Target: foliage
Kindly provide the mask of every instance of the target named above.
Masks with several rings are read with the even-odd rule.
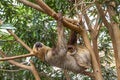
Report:
[[[101,65],[103,76],[105,80],[116,80],[116,76],[117,78],[116,74],[115,63],[114,65],[115,61],[114,59],[113,55],[114,57],[113,52],[112,45],[110,37],[108,33],[108,30],[103,26],[100,31],[101,31],[101,34],[99,36],[99,42],[98,46],[99,44],[99,49],[101,57],[101,61],[102,65]]]
[[[16,28],[13,30],[17,36],[23,40],[26,44],[32,48],[33,44],[38,41],[40,41],[49,46],[55,46],[57,37],[56,34],[56,21],[52,18],[47,15],[37,11],[31,8],[20,3],[15,0],[1,0],[0,3],[0,19],[4,21],[4,24],[11,24]],[[101,58],[102,68],[103,75],[105,80],[115,80],[116,78],[115,65],[107,67],[104,66],[108,65],[111,65],[114,59],[113,57],[113,53],[112,49],[111,40],[108,33],[107,29],[103,26],[100,30],[99,34],[98,43],[99,51],[103,51],[104,53]],[[20,69],[15,66],[10,64],[6,62],[0,62],[0,80],[34,80],[34,78],[30,71]],[[4,31],[2,28],[0,31],[0,48],[9,56],[24,54],[29,53],[23,46],[16,41],[15,40],[12,36],[7,33],[4,27]],[[39,60],[34,57],[30,58],[34,61],[36,67],[41,74],[43,74],[41,79],[44,80],[65,80],[65,77],[62,71],[60,70],[56,70],[45,63],[43,63]],[[72,1],[75,1],[73,0],[44,0],[51,8],[57,12],[63,12],[63,15],[70,17],[76,16],[77,12],[75,8],[73,7],[74,5]],[[90,24],[93,23],[94,25],[94,19],[96,16],[96,9],[94,5],[93,7],[89,8],[88,12],[87,12],[92,19]],[[82,78],[82,80],[92,80],[88,77],[74,74],[75,73],[70,72],[69,75],[70,73],[71,80],[77,80]],[[119,4],[117,4],[116,9],[116,13],[119,13],[112,18],[116,21],[114,22],[120,23],[120,6]],[[25,59],[20,59],[16,61],[22,62],[24,61],[26,65],[29,65],[28,61],[29,59],[27,58],[23,58]],[[107,4],[103,2],[105,1],[103,0],[99,0],[101,4],[105,5],[106,8]],[[85,2],[92,2],[92,0],[82,0]],[[119,0],[114,0],[118,3],[120,2]],[[34,0],[30,0],[33,2],[34,2]],[[101,19],[98,20],[101,21]]]
[[[31,8],[25,6],[14,0],[3,0],[5,1],[0,1],[0,17],[4,22],[4,24],[8,24],[9,23],[13,25],[16,29],[14,31],[17,36],[22,39],[25,43],[31,47],[32,47],[35,42],[40,41],[44,43],[45,44],[50,46],[55,45],[56,37],[56,24],[55,20],[54,20],[46,15]],[[25,70],[17,69],[18,68],[14,66],[9,64],[9,63],[4,62],[0,62],[0,73],[3,73],[1,74],[0,75],[0,79],[3,80],[11,80],[9,79],[16,80],[23,80],[21,79],[30,80],[34,80],[34,78],[30,71]],[[2,50],[9,56],[16,55],[24,54],[28,53],[28,51],[16,41],[15,42],[14,38],[5,31],[6,32],[3,32],[3,28],[0,32],[0,41]],[[47,65],[42,63],[37,59],[33,57],[32,60],[36,63],[38,63],[34,65],[40,70],[37,71],[42,72],[42,71],[44,72],[51,75],[48,75],[48,79],[50,77],[54,77],[50,80],[61,80],[61,78],[62,76],[64,80],[64,78],[61,71],[59,72],[54,71],[51,67]],[[55,1],[53,0],[53,3],[55,2],[55,4],[52,4],[52,2],[50,5],[56,9],[56,10],[60,9],[61,6],[64,7],[68,7],[66,6],[62,6],[64,3],[63,1],[60,1],[59,7],[58,9],[54,7],[55,5],[58,6],[58,2]],[[26,62],[27,59],[23,59],[21,60],[16,60],[19,61],[25,61],[25,63],[27,63],[28,66],[29,64],[30,63]],[[44,75],[43,74],[42,80],[46,80],[46,76]],[[63,10],[64,9],[64,12],[68,12],[65,9],[65,8],[61,9]],[[48,4],[50,3],[50,2],[46,0],[46,1]],[[17,70],[15,71],[10,71],[8,70]],[[4,30],[6,29],[3,26]],[[12,76],[12,77],[9,76],[13,75]],[[55,75],[57,76],[52,76]]]

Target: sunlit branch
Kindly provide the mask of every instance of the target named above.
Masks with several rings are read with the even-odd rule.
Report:
[[[33,4],[30,2],[25,0],[17,0],[24,4],[27,5],[39,11],[41,11],[41,7],[43,11],[42,12],[43,12],[49,15],[49,16],[51,16],[56,19],[57,21],[58,17],[55,11],[50,8],[49,6],[46,7],[46,4],[43,1],[40,0],[41,1],[37,0],[38,3],[39,4],[39,8],[38,5],[33,3]],[[65,18],[63,18],[63,24],[64,26],[70,29],[79,32],[81,34],[81,31],[83,31],[82,27],[79,27],[69,22],[68,19]],[[31,3],[32,5],[28,5],[29,3]],[[50,11],[50,12],[46,12],[46,11]],[[42,6],[41,6],[41,3],[42,3]],[[44,9],[46,9],[44,10]],[[44,3],[44,4],[43,3]],[[46,10],[46,11],[45,11]]]
[[[8,62],[18,67],[29,70],[32,72],[35,77],[36,80],[41,80],[37,71],[35,68],[35,67],[32,61],[30,61],[31,66],[24,65],[13,60],[8,60]],[[6,57],[4,53],[0,50],[0,55],[5,58]]]
[[[36,56],[34,54],[30,53],[31,54],[27,54],[16,56],[9,57],[1,58],[0,57],[0,61],[3,61],[16,59],[28,57],[32,56]]]
[[[44,10],[39,6],[34,3],[31,2],[26,0],[17,0],[20,2],[24,4],[33,8],[42,12],[44,12]]]
[[[14,65],[24,69],[29,69],[28,66],[21,64],[13,60],[9,60],[7,61]],[[7,57],[5,55],[5,53],[3,53],[0,49],[0,54],[3,58]]]
[[[30,52],[32,52],[32,49],[21,40],[17,35],[12,32],[12,30],[7,29],[8,32],[20,43]]]
[[[53,17],[53,18],[57,20],[58,18],[58,17],[57,13],[48,6],[41,0],[36,0],[36,1],[41,8],[45,10],[45,11],[48,15]],[[81,26],[79,27],[69,22],[64,18],[63,19],[63,24],[64,26],[76,31],[80,33],[82,32],[80,31],[84,31],[83,30]]]
[[[40,7],[49,15],[53,17],[57,20],[58,18],[58,16],[56,12],[47,5],[41,0],[35,0]]]

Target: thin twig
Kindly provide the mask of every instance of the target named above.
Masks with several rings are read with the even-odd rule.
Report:
[[[12,60],[15,59],[22,58],[26,57],[35,56],[34,54],[30,53],[31,54],[27,54],[16,56],[9,57],[1,58],[0,57],[0,61]]]
[[[12,64],[21,68],[29,70],[30,67],[19,63],[13,60],[8,60],[8,62]],[[3,58],[6,57],[4,51],[3,53],[1,49],[0,52],[0,54]]]
[[[11,70],[4,69],[0,69],[0,71],[9,72],[13,72],[11,73],[16,72],[23,70],[23,69]]]
[[[32,61],[30,61],[31,66],[24,65],[17,62],[13,60],[9,60],[7,61],[14,65],[21,68],[29,70],[32,72],[36,80],[41,80],[37,71],[35,68],[35,67]],[[2,57],[6,57],[4,53],[0,50],[0,54]]]

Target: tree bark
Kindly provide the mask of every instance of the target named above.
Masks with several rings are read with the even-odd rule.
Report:
[[[119,26],[116,25],[118,24],[113,24],[113,28],[112,26],[114,38],[115,39],[113,43],[114,53],[116,64],[117,72],[118,80],[120,80],[120,33]],[[112,37],[111,36],[111,38],[112,38]]]
[[[111,24],[109,23],[108,22],[105,17],[105,15],[99,3],[97,2],[96,1],[96,6],[100,15],[102,20],[104,24],[108,30],[112,41],[114,52],[115,59],[116,63],[117,72],[118,80],[120,80],[120,32],[119,25],[115,22],[112,20],[112,17],[115,16],[114,11],[113,13],[113,9],[109,9],[109,6],[108,8],[110,19],[111,17]]]
[[[90,52],[91,53],[92,61],[93,68],[95,77],[95,80],[103,80],[102,73],[99,65],[95,56],[95,54],[91,46],[90,47],[90,43],[86,32],[85,30],[82,35],[83,38],[86,46]]]

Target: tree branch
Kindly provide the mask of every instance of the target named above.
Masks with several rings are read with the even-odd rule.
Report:
[[[95,53],[92,48],[89,41],[87,34],[87,32],[85,30],[82,35],[83,38],[86,46],[88,49],[91,55],[92,59],[92,63],[95,76],[95,80],[99,80],[97,79],[102,80],[103,80],[102,75],[99,64],[98,65],[97,60],[95,54]]]
[[[7,29],[8,32],[20,43],[30,52],[32,52],[32,49],[21,40],[17,35],[12,32],[12,30]]]
[[[26,5],[27,5],[39,11],[41,11],[41,9],[41,7],[43,11],[41,12],[43,12],[49,15],[50,16],[51,16],[55,19],[57,20],[58,18],[57,13],[48,6],[41,0],[36,0],[38,4],[38,5],[34,4],[31,3],[31,2],[24,0],[17,0],[19,1]],[[79,32],[81,35],[81,33],[83,30],[81,26],[79,27],[73,24],[68,21],[68,17],[67,19],[65,18],[63,18],[63,25],[68,28],[75,31]],[[33,5],[28,5],[30,3]],[[39,5],[39,7],[37,6]]]
[[[17,0],[22,3],[35,9],[44,13],[46,12],[39,6],[29,1],[25,0]]]
[[[64,74],[66,78],[66,80],[70,80],[70,77],[67,71],[68,70],[64,70]]]
[[[22,58],[26,57],[35,56],[34,54],[30,53],[31,54],[27,54],[16,56],[9,57],[1,58],[0,57],[0,61],[12,60],[15,59]]]
[[[41,0],[35,0],[37,3],[46,13],[47,14],[51,16],[57,20],[58,20],[58,16],[56,12],[53,10]]]
[[[105,17],[105,14],[102,9],[99,3],[96,1],[95,3],[98,10],[99,14],[102,19],[102,20],[107,28],[108,28],[110,36],[114,35],[112,33],[112,28],[111,30],[112,26],[110,23],[109,24]]]
[[[35,68],[33,64],[34,63],[30,61],[31,65],[32,66],[27,66],[19,63],[13,60],[8,60],[8,62],[18,67],[29,70],[32,72],[35,77],[36,80],[41,80],[38,73]],[[0,54],[2,57],[6,57],[2,51],[0,49]]]
[[[90,31],[93,31],[92,25],[89,23],[91,23],[89,18],[85,12],[84,16],[88,27]]]
[[[12,72],[17,72],[22,70],[24,69],[20,69],[12,70],[0,69],[0,71],[9,72],[14,73]]]
[[[59,17],[58,17],[57,13],[53,10],[41,0],[36,0],[36,1],[40,7],[44,10],[45,10],[46,13],[50,16],[57,20],[58,20]],[[63,24],[64,26],[76,31],[81,33],[81,31],[83,31],[82,27],[81,26],[79,27],[69,22],[64,18],[63,19]]]
[[[29,70],[29,66],[24,65],[17,62],[13,60],[8,60],[8,62],[12,64],[21,68]],[[4,53],[0,50],[0,54],[4,59],[6,57]]]
[[[101,21],[99,25],[98,22],[100,18],[99,14],[98,16],[97,14],[96,22],[94,26],[94,30],[98,31],[102,22]]]
[[[34,76],[35,76],[35,80],[41,80],[37,71],[35,68],[34,64],[31,60],[30,63],[31,65],[30,69]]]

